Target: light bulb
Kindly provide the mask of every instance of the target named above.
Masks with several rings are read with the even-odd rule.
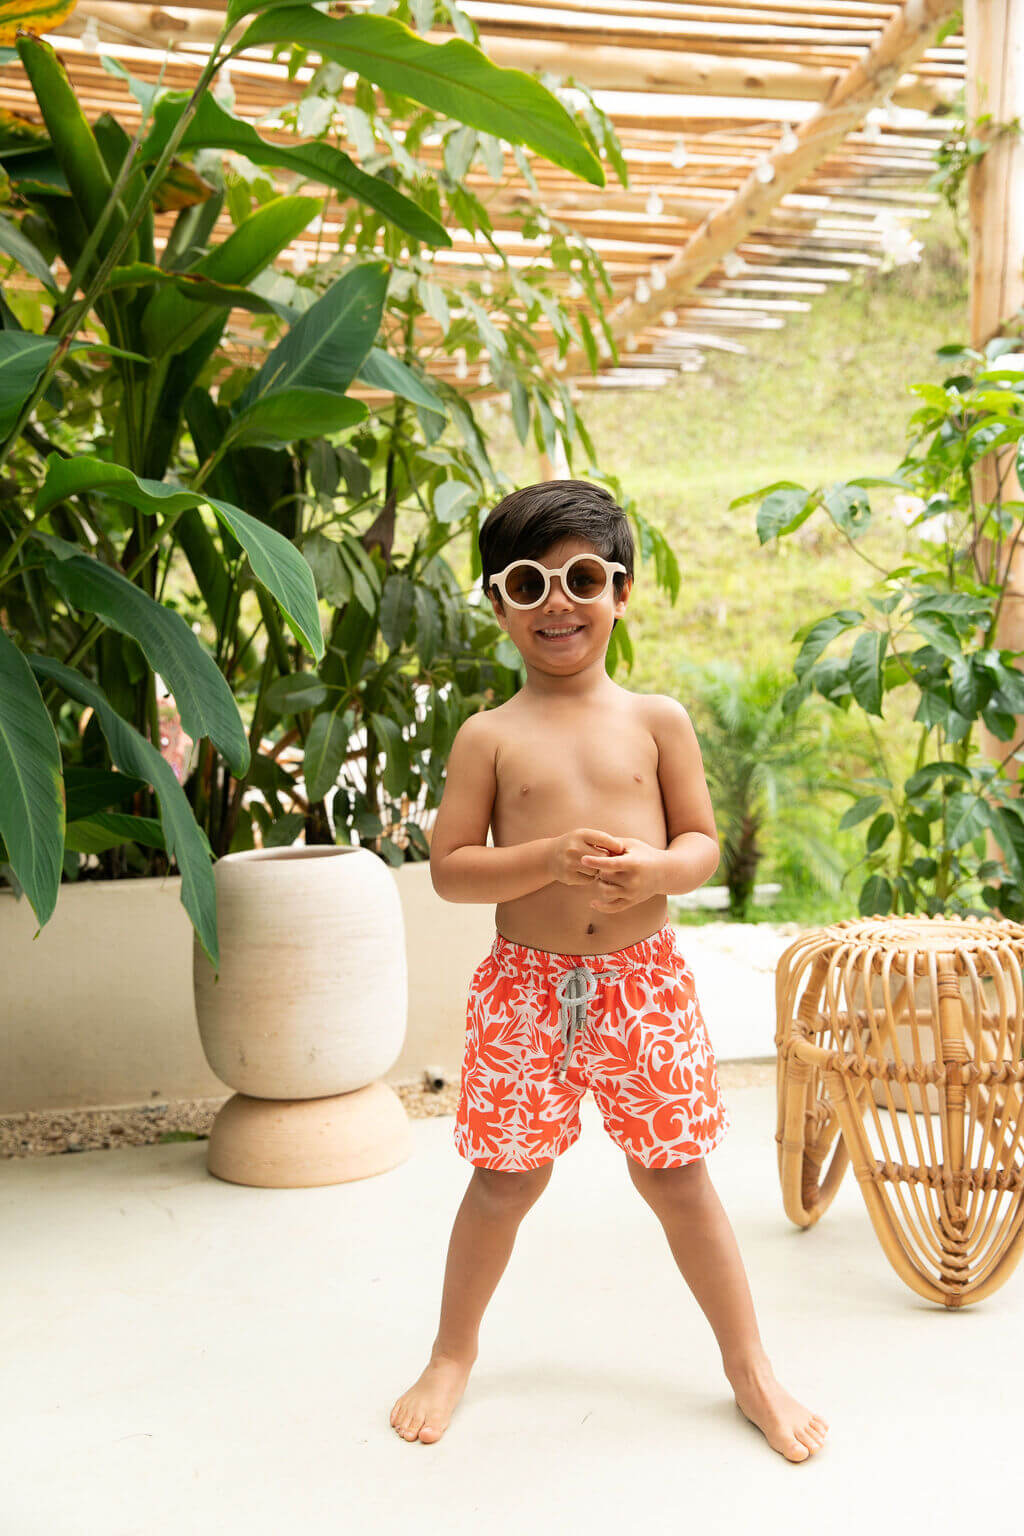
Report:
[[[722,265],[727,276],[734,277],[744,270],[745,264],[743,260],[733,251],[729,251],[724,255]]]
[[[644,278],[639,278],[636,283],[635,288],[635,297],[638,303],[644,304],[651,298],[651,290],[649,285]]]
[[[625,340],[625,348],[627,352],[634,353],[638,347],[638,341],[636,337],[633,333],[627,333]]]
[[[794,152],[798,148],[799,142],[798,136],[789,123],[784,125],[780,141],[780,150],[784,153],[789,154]]]
[[[584,290],[581,284],[575,277],[571,277],[568,284],[567,293],[570,298],[578,298],[582,296]]]
[[[676,311],[672,310],[668,310],[662,313],[661,320],[666,327],[673,327],[677,324],[678,318]]]
[[[775,171],[771,162],[767,157],[763,157],[757,163],[754,169],[755,178],[762,184],[767,184],[773,181],[775,176]]]
[[[663,203],[662,199],[656,190],[652,190],[647,199],[645,205],[647,213],[652,216],[658,216],[663,210]]]
[[[666,286],[667,279],[664,270],[662,266],[657,266],[651,269],[650,278],[650,285],[656,291],[662,291]]]
[[[688,156],[684,137],[680,136],[676,140],[670,153],[670,162],[674,168],[679,169],[685,166],[688,160]]]

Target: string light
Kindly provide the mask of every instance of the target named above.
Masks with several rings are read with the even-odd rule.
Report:
[[[865,139],[870,142],[880,142],[882,135],[882,123],[885,114],[879,108],[872,108],[867,114],[863,127],[863,134]]]
[[[489,272],[485,271],[480,281],[481,292],[488,296],[493,294],[493,283]]]
[[[491,382],[492,375],[488,364],[486,360],[479,366],[478,377],[478,381],[480,385],[485,385]]]
[[[674,327],[678,321],[678,317],[676,311],[672,310],[668,310],[662,313],[661,320],[666,327]]]
[[[638,303],[644,304],[651,298],[651,290],[649,285],[645,279],[641,277],[637,281],[635,287],[635,297]]]
[[[688,157],[685,140],[681,135],[675,142],[670,153],[670,162],[673,167],[677,169],[683,168],[688,163]]]
[[[659,215],[663,210],[663,203],[662,199],[656,190],[652,190],[647,199],[645,205],[648,215],[655,216]]]
[[[584,291],[582,286],[578,280],[574,276],[569,279],[567,292],[569,297],[575,299],[581,297]]]
[[[634,334],[631,332],[625,336],[625,348],[627,352],[632,353],[636,352],[638,348],[638,340]]]
[[[468,369],[466,359],[466,354],[464,349],[460,348],[454,352],[455,364],[455,377],[459,380],[465,380],[468,376]]]
[[[782,134],[780,140],[780,149],[783,153],[790,154],[796,151],[799,145],[799,140],[797,135],[790,124],[784,124]]]
[[[307,269],[309,264],[305,251],[301,247],[297,247],[292,255],[291,264],[293,273],[298,276],[302,275]]]
[[[775,177],[775,170],[770,160],[766,157],[762,157],[755,166],[754,171],[755,178],[762,184],[767,184],[772,182]]]
[[[729,251],[724,255],[722,264],[726,275],[730,277],[734,277],[740,274],[745,268],[745,263],[741,257],[733,251]]]
[[[553,366],[556,371],[561,373],[565,370],[567,365],[565,357],[561,356],[556,356],[553,362]]]
[[[90,14],[80,36],[80,43],[83,50],[94,54],[98,50],[99,42],[99,36],[96,18]]]
[[[652,268],[650,275],[650,285],[656,291],[661,291],[665,289],[667,280],[663,266],[656,266]]]

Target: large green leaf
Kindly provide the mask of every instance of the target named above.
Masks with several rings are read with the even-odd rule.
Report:
[[[79,673],[52,658],[32,656],[27,659],[35,675],[52,680],[67,694],[94,709],[115,764],[124,772],[131,773],[151,784],[157,796],[167,855],[177,861],[182,876],[181,899],[206,954],[215,968],[219,966],[216,893],[209,843],[194,818],[192,808],[170,766],[157,749],[116,712],[103,692]]]
[[[271,446],[287,445],[301,438],[315,438],[345,429],[364,419],[369,413],[365,403],[325,389],[296,388],[273,392],[255,401],[234,419],[226,435],[233,447],[248,443],[259,443]]]
[[[399,359],[381,348],[373,347],[359,368],[358,381],[369,386],[387,390],[427,409],[445,415],[445,408],[443,400],[430,384]]]
[[[6,845],[9,863],[27,896],[40,926],[45,925],[55,908],[61,876],[65,826],[65,803],[58,738],[37,684],[24,656],[4,630],[0,630],[0,832]]]
[[[233,150],[258,165],[280,167],[293,171],[304,180],[331,187],[376,209],[409,235],[431,246],[449,246],[453,242],[441,223],[382,178],[362,172],[347,155],[325,143],[316,142],[299,146],[265,142],[249,124],[229,113],[210,94],[204,94],[178,148],[182,151],[212,148]],[[138,153],[141,164],[157,159],[189,101],[188,92],[168,92],[155,104],[152,128]]]
[[[387,264],[378,260],[358,265],[344,274],[300,317],[265,360],[258,374],[249,382],[239,401],[240,412],[263,395],[301,387],[344,392],[356,376],[377,334],[387,290]]]
[[[320,800],[337,782],[347,750],[352,720],[351,715],[336,708],[318,713],[314,718],[306,740],[303,763],[303,777],[310,802]]]
[[[188,300],[210,308],[239,307],[255,313],[276,314],[290,322],[295,312],[288,306],[264,297],[249,289],[235,284],[216,282],[192,272],[169,271],[141,260],[128,266],[114,268],[106,284],[106,290],[152,286],[156,288],[174,287]]]
[[[100,812],[68,823],[65,846],[67,850],[87,854],[98,854],[131,841],[162,850],[166,847],[160,822],[152,818],[122,813]]]
[[[59,344],[56,337],[39,335],[27,331],[2,329],[0,333],[0,443],[9,435],[25,402],[35,388],[52,354]],[[85,341],[76,341],[71,344],[72,351],[95,350],[147,363],[149,359],[104,344]]]
[[[125,774],[110,771],[104,768],[94,768],[68,764],[63,772],[67,799],[67,820],[71,821],[92,816],[97,812],[125,805],[135,793],[146,787],[142,781]]]
[[[204,494],[135,475],[122,466],[83,456],[67,459],[51,454],[47,460],[47,474],[35,500],[40,514],[77,492],[109,496],[146,512],[168,516],[198,505],[208,504],[220,522],[230,529],[246,552],[255,575],[277,601],[299,640],[318,661],[325,654],[312,570],[300,552],[281,534],[230,504]]]
[[[429,43],[393,17],[361,13],[334,19],[309,5],[276,7],[255,18],[233,49],[234,54],[250,47],[280,44],[310,49],[384,88],[431,107],[450,118],[516,144],[523,144],[596,186],[605,186],[602,165],[585,141],[569,113],[535,76],[518,69],[496,67],[481,50],[458,37],[440,45]]]
[[[34,244],[23,234],[19,227],[0,215],[0,251],[18,261],[23,268],[36,278],[52,293],[57,292],[57,284],[48,264]]]
[[[240,778],[248,768],[250,752],[246,732],[229,685],[214,660],[180,614],[158,602],[115,569],[88,555],[59,553],[44,564],[48,578],[72,607],[98,616],[106,625],[134,638],[175,699],[185,733],[196,740],[207,736],[228,761],[233,773]],[[41,536],[51,547],[60,542]]]
[[[178,284],[193,282],[196,302],[179,291],[165,288],[153,295],[142,318],[144,340],[154,355],[185,350],[205,328],[210,318],[210,305],[219,301],[213,292],[208,299],[201,289],[204,282],[245,289],[308,224],[324,205],[319,197],[278,197],[261,206],[221,243],[215,246],[184,274],[177,274]]]

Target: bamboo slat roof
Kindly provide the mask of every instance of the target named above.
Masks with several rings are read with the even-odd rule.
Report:
[[[575,351],[561,370],[583,388],[654,385],[699,366],[707,349],[744,350],[743,335],[777,327],[858,268],[877,266],[894,240],[911,238],[939,196],[925,189],[937,144],[961,117],[966,48],[959,32],[935,45],[937,26],[956,9],[948,0],[905,0],[904,4],[854,0],[648,0],[461,0],[494,63],[539,71],[549,86],[570,76],[591,88],[621,139],[631,184],[623,188],[606,158],[607,186],[595,188],[527,150],[527,157],[549,219],[584,236],[603,257],[615,288],[610,320],[621,350],[617,368],[606,356],[597,378]],[[141,110],[124,82],[103,68],[100,53],[119,58],[135,76],[179,88],[193,86],[222,20],[224,0],[187,0],[161,7],[128,0],[82,0],[68,22],[49,38],[61,53],[88,116],[111,110],[131,133]],[[313,71],[305,67],[293,81],[268,52],[250,52],[230,65],[233,110],[271,136],[291,137],[273,116],[300,97]],[[475,159],[465,179],[487,205],[497,239],[514,267],[544,260],[544,238],[523,238],[518,212],[530,191],[512,156],[506,152],[500,183]],[[454,290],[498,265],[483,240],[450,226],[454,246],[433,253],[436,278]],[[486,395],[487,376],[444,354],[437,325],[424,318],[422,340],[431,371]],[[299,268],[340,229],[346,215],[336,199],[328,204],[322,228],[305,232],[290,253]],[[16,61],[0,70],[3,106],[39,117],[27,80]],[[551,287],[581,298],[570,276],[549,269]],[[420,159],[440,165],[442,145],[424,143]],[[337,143],[359,162],[339,114]],[[232,327],[243,340],[250,317],[235,311]],[[355,77],[349,75],[340,99],[353,102]],[[439,27],[426,35],[440,43],[453,33]],[[551,333],[538,328],[537,341],[554,343]]]

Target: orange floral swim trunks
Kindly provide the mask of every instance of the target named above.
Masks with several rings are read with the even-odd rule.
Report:
[[[674,1168],[703,1157],[721,1142],[733,1122],[721,1098],[716,1064],[697,998],[693,974],[677,947],[671,923],[624,949],[597,955],[560,954],[515,943],[496,933],[490,952],[473,973],[467,1006],[467,1031],[454,1133],[455,1149],[475,1166],[521,1172],[555,1159],[581,1135],[579,1103],[590,1087],[610,1138],[635,1161],[649,1168]]]

